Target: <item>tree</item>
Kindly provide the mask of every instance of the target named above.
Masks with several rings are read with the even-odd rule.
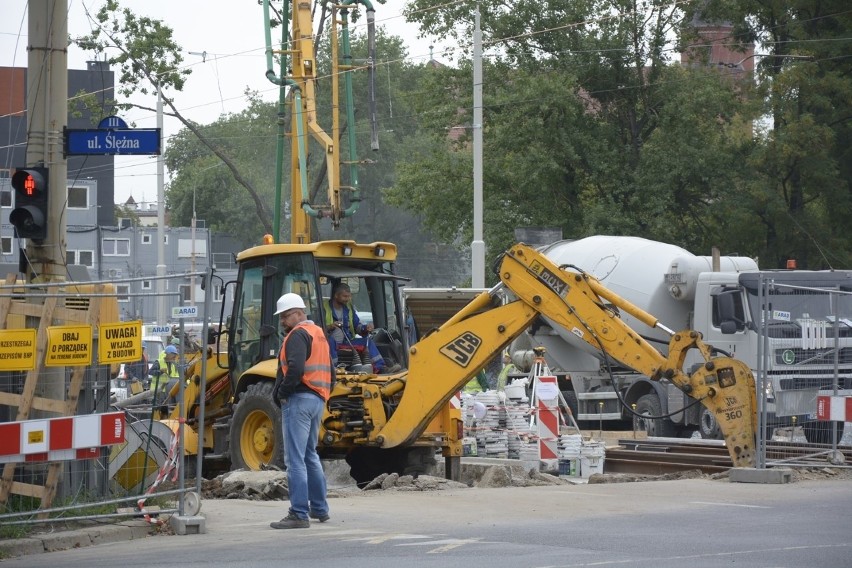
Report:
[[[182,61],[181,48],[172,40],[172,29],[158,20],[138,16],[127,8],[121,9],[118,0],[107,0],[95,16],[99,25],[89,35],[77,39],[76,43],[83,49],[92,51],[98,55],[113,54],[106,58],[110,65],[117,65],[120,71],[118,93],[128,97],[134,93],[160,92],[164,103],[171,111],[170,116],[174,116],[219,158],[231,172],[234,178],[251,195],[258,220],[267,229],[271,227],[268,209],[249,180],[245,178],[227,154],[218,146],[205,138],[194,123],[184,118],[167,95],[170,89],[181,91],[190,70],[181,68]],[[121,102],[118,107],[130,104]]]
[[[519,0],[511,4],[483,3],[482,26],[486,45],[500,46],[484,65],[485,220],[486,242],[491,255],[501,251],[512,238],[512,229],[519,225],[556,225],[570,238],[594,234],[633,234],[705,249],[727,234],[719,205],[737,195],[748,177],[742,166],[751,148],[746,134],[752,111],[742,93],[743,88],[704,70],[671,66],[667,38],[681,26],[683,12],[648,2],[538,2]],[[423,124],[432,135],[431,155],[420,154],[401,166],[398,182],[389,193],[395,203],[423,213],[428,226],[449,242],[467,242],[471,230],[470,127],[472,105],[470,64],[465,61],[456,69],[436,70],[418,102]],[[436,0],[418,0],[410,4],[411,16],[430,33],[461,38],[469,31],[474,2],[445,4]],[[462,127],[465,133],[457,139],[447,137],[454,127]]]
[[[852,245],[846,229],[850,222],[852,179],[852,116],[849,111],[852,94],[852,59],[849,54],[848,38],[852,28],[852,14],[843,0],[743,1],[714,0],[702,8],[707,18],[727,19],[738,23],[735,32],[739,37],[757,42],[763,54],[757,68],[769,126],[759,133],[758,145],[749,163],[758,175],[749,186],[745,201],[762,230],[761,240],[764,265],[783,266],[788,257],[797,259],[799,267],[823,268],[849,265],[852,255]]]

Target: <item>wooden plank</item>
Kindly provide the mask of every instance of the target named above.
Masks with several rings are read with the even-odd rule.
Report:
[[[7,296],[5,297],[0,297],[0,329],[7,329],[6,322],[12,302],[11,296]],[[16,275],[12,273],[7,273],[5,281],[5,285],[9,286],[15,283],[16,279]],[[7,292],[4,288],[2,292]]]
[[[79,398],[86,372],[87,366],[78,366],[73,368],[69,384],[68,395],[64,403],[64,410],[63,415],[70,416],[76,414]],[[55,496],[64,463],[50,463],[45,483],[45,490],[40,505],[40,509],[46,509],[50,507]],[[96,326],[99,320],[101,297],[92,297],[88,311],[84,312],[87,316],[87,323],[91,326]],[[95,293],[102,293],[104,288],[101,284],[95,287]],[[38,518],[45,518],[43,512]]]
[[[53,318],[59,322],[66,323],[76,323],[85,322],[88,318],[87,312],[80,310],[57,306],[54,311]],[[33,317],[41,317],[42,313],[42,306],[37,304],[13,302],[8,313]]]
[[[32,409],[39,410],[65,416],[65,410],[66,406],[64,402],[65,401],[34,396],[32,400]],[[20,405],[22,395],[13,393],[0,392],[0,405],[4,405],[16,407]]]
[[[39,377],[44,370],[44,358],[47,340],[47,327],[50,325],[58,299],[54,296],[46,299],[41,314],[37,335],[36,367],[27,373],[17,412],[16,421],[21,421],[29,419]],[[13,491],[13,483],[15,464],[6,464],[3,471],[3,476],[0,482],[0,503],[5,503],[8,499],[10,491]]]
[[[21,482],[13,482],[11,485],[13,494],[27,496],[41,499],[44,491],[44,486]],[[11,463],[6,465],[12,465]]]

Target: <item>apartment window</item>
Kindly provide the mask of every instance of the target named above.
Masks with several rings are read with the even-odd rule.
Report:
[[[129,302],[129,297],[130,290],[128,284],[117,284],[115,286],[117,297],[118,302]]]
[[[88,187],[68,187],[68,201],[67,206],[71,209],[88,209],[89,205],[88,194]]]
[[[12,253],[12,245],[13,247],[12,237],[2,237],[0,240],[0,252],[4,255],[8,255]]]
[[[143,291],[148,290],[152,290],[152,281],[148,280],[143,280],[141,283],[141,288]]]
[[[141,236],[141,244],[143,244],[147,245],[152,243],[152,235],[148,233],[142,233]]]
[[[94,267],[94,251],[88,250],[67,250],[66,255],[68,265],[79,265],[89,267]]]
[[[12,191],[8,189],[3,189],[5,190],[0,191],[0,207],[12,207]]]
[[[102,241],[102,250],[104,256],[129,256],[130,252],[130,241],[126,238],[119,239],[115,238],[104,238]]]

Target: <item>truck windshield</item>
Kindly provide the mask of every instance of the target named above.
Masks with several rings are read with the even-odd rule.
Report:
[[[848,293],[829,293],[830,291],[805,290],[777,287],[766,296],[767,311],[765,312],[758,301],[757,290],[748,288],[750,310],[752,321],[760,323],[766,313],[769,336],[778,338],[789,337],[802,337],[802,329],[817,326],[825,330],[825,337],[834,337],[834,317],[838,316],[840,337],[852,336],[852,295]]]

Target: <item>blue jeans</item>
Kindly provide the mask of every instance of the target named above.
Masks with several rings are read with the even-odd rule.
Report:
[[[282,421],[284,433],[290,504],[290,511],[300,518],[307,519],[309,510],[320,516],[328,514],[329,510],[326,494],[327,489],[323,468],[316,449],[318,441],[320,423],[325,407],[324,401],[318,396],[310,393],[300,392],[293,394],[282,403]]]

